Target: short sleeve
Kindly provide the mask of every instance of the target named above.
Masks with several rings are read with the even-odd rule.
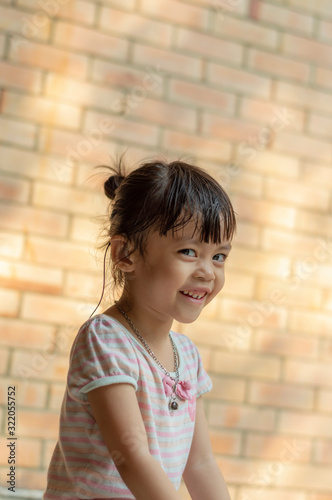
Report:
[[[197,382],[197,391],[196,396],[197,398],[205,393],[211,391],[212,387],[212,382],[209,376],[205,370],[202,361],[201,356],[196,346],[195,347],[198,358]]]
[[[130,383],[137,391],[138,376],[139,372],[137,358],[131,342],[126,334],[118,323],[98,316],[96,316],[82,325],[78,333],[71,350],[70,359],[70,363],[67,380],[67,390],[71,398],[82,403],[88,403],[87,394],[90,391],[98,387],[116,383]]]

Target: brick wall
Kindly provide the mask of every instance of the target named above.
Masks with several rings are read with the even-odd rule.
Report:
[[[78,328],[97,304],[101,289],[101,258],[94,248],[99,229],[95,217],[104,213],[106,205],[98,179],[91,177],[93,165],[109,162],[109,154],[121,153],[129,146],[127,160],[135,162],[160,152],[174,158],[181,153],[209,170],[228,189],[238,214],[239,228],[227,269],[225,289],[193,325],[175,325],[197,343],[215,387],[204,399],[215,454],[229,484],[232,500],[327,500],[332,498],[332,291],[331,193],[332,183],[332,9],[330,0],[79,0],[0,0],[0,315],[1,340],[0,345],[0,431],[6,436],[6,386],[15,384],[17,390],[18,490],[43,490],[46,472],[57,434],[58,416],[65,383],[69,348]],[[7,456],[4,436],[0,443],[1,486],[6,488]]]

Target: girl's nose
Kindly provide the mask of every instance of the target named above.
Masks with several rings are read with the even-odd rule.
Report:
[[[215,274],[211,264],[209,262],[201,260],[198,265],[198,266],[195,271],[194,276],[196,278],[205,279],[203,280],[209,281],[215,278]]]

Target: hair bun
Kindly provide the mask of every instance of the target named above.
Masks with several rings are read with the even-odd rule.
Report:
[[[104,184],[104,190],[105,194],[108,198],[112,200],[114,199],[116,194],[116,190],[117,190],[124,179],[124,176],[120,175],[113,175],[108,178]]]

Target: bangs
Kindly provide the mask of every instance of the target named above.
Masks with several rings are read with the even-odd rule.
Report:
[[[175,175],[170,181],[168,187],[161,203],[155,212],[156,218],[152,224],[154,229],[158,231],[160,235],[165,235],[170,230],[174,236],[174,232],[186,226],[190,221],[194,221],[195,225],[194,233],[199,236],[200,241],[211,242],[218,244],[225,240],[230,242],[236,230],[236,220],[234,211],[228,195],[216,181],[205,172],[203,175],[201,169],[197,172],[190,170],[190,175],[186,175],[184,180],[183,175]]]

